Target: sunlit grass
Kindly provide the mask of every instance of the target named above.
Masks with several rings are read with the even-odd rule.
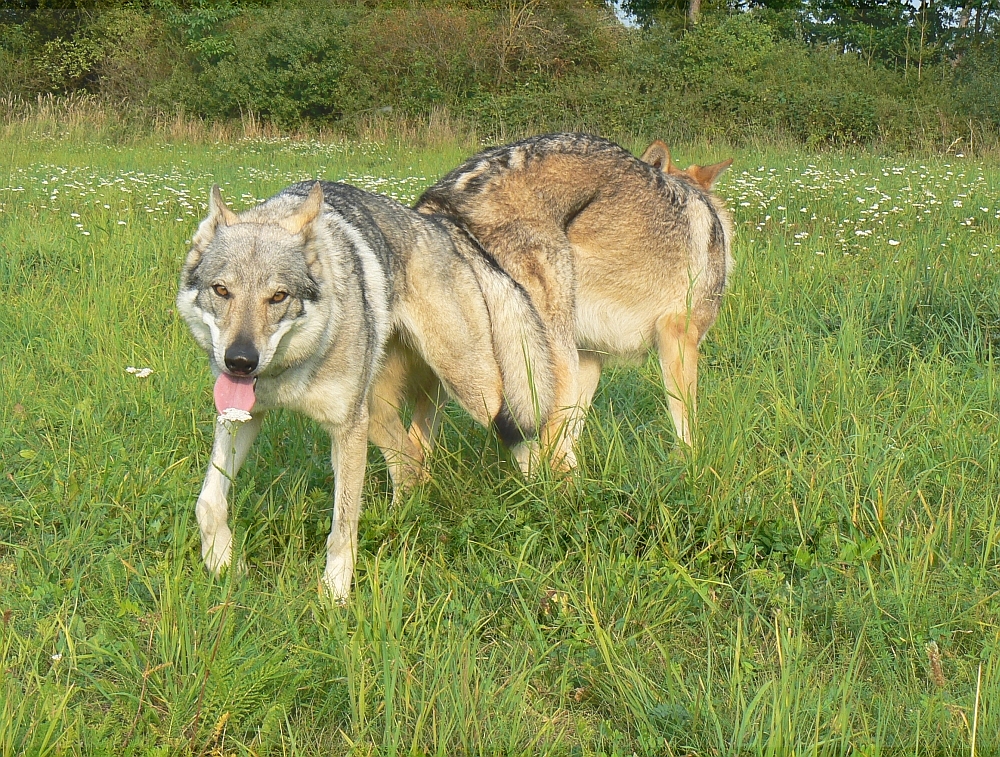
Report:
[[[303,177],[340,179],[408,201],[465,156],[459,147],[424,153],[390,145],[269,141],[209,146],[10,139],[0,145],[0,597],[0,754],[512,754],[969,755],[975,722],[978,755],[994,754],[1000,729],[1000,510],[994,353],[1000,321],[997,257],[1000,252],[1000,175],[995,166],[954,156],[913,158],[743,150],[718,187],[737,217],[736,272],[719,321],[702,349],[699,444],[690,459],[677,453],[655,362],[607,372],[585,432],[582,473],[573,487],[520,480],[492,437],[456,410],[450,417],[431,483],[390,509],[385,468],[372,452],[356,588],[348,608],[329,608],[316,593],[332,500],[327,437],[313,423],[287,413],[270,419],[233,493],[233,521],[248,575],[214,581],[201,567],[193,505],[207,459],[214,416],[207,365],[172,308],[179,266],[213,181],[241,208]],[[681,148],[678,163],[720,161],[723,149]]]

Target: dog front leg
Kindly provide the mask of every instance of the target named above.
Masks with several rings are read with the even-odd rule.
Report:
[[[601,353],[585,350],[579,350],[579,369],[578,398],[575,409],[570,434],[574,447],[581,434],[585,418],[591,406],[600,378],[603,367],[604,358]]]
[[[358,526],[367,452],[368,420],[367,415],[349,426],[330,429],[334,448],[332,458],[335,471],[334,509],[332,527],[327,542],[327,562],[323,577],[327,589],[335,601],[345,602],[349,595],[357,550]]]
[[[657,344],[664,383],[668,399],[668,404],[677,435],[683,444],[690,448],[693,444],[696,409],[698,354],[698,345],[701,334],[688,314],[675,314],[661,317],[657,323]]]
[[[196,503],[196,516],[200,527],[203,559],[208,570],[217,575],[232,562],[232,533],[228,525],[228,513],[227,498],[233,480],[246,458],[250,448],[260,429],[264,413],[256,413],[250,421],[235,424],[227,421],[217,421],[212,456],[201,492]]]
[[[394,503],[398,502],[404,493],[428,477],[424,464],[426,452],[415,435],[404,427],[401,416],[401,408],[405,401],[408,383],[416,383],[416,407],[414,411],[414,425],[424,413],[421,409],[421,400],[424,396],[424,385],[430,383],[438,387],[438,381],[427,367],[417,368],[413,367],[414,360],[407,361],[404,354],[397,350],[389,353],[388,357],[373,391],[369,406],[369,440],[380,449],[385,459],[392,483]]]
[[[576,458],[573,448],[574,437],[580,392],[579,387],[579,354],[574,341],[563,338],[558,341],[558,345],[552,354],[554,373],[554,407],[541,433],[541,444],[549,456],[549,461],[555,471],[566,473],[576,468]]]

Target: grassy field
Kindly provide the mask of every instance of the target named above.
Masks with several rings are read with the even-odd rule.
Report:
[[[331,607],[316,593],[332,500],[327,437],[313,423],[287,413],[270,419],[233,493],[235,531],[249,574],[215,581],[202,569],[193,507],[209,451],[214,416],[208,365],[172,308],[179,267],[213,181],[241,208],[302,177],[342,179],[407,201],[466,155],[464,150],[261,140],[215,145],[144,142],[122,147],[85,139],[7,134],[0,146],[0,757],[24,754],[733,755],[1000,755],[1000,490],[995,353],[1000,343],[1000,167],[961,156],[910,158],[742,149],[718,188],[737,218],[736,275],[702,357],[699,447],[689,459],[677,454],[656,363],[606,373],[585,436],[577,487],[521,481],[493,438],[458,411],[452,412],[431,483],[391,509],[385,467],[371,453],[356,587],[349,607]],[[682,164],[728,158],[722,147],[678,148]]]

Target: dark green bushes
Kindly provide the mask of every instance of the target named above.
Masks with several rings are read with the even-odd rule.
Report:
[[[893,70],[860,55],[805,42],[790,14],[767,11],[708,17],[687,33],[662,25],[647,30],[629,29],[618,23],[602,4],[576,0],[470,3],[423,3],[289,2],[235,3],[200,0],[155,0],[130,7],[94,6],[76,13],[73,24],[41,23],[29,14],[0,25],[0,89],[25,98],[39,93],[87,91],[155,113],[177,113],[227,121],[247,113],[283,128],[323,124],[349,130],[375,113],[418,118],[441,107],[469,123],[488,139],[547,129],[584,128],[612,134],[689,139],[702,134],[739,141],[755,135],[777,135],[814,146],[877,143],[896,148],[947,144],[959,123],[964,130],[970,119],[985,133],[994,133],[1000,121],[1000,63],[991,48],[978,49],[956,62],[924,66],[919,77],[911,70]]]

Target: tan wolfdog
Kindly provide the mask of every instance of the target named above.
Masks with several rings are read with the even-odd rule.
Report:
[[[597,385],[603,365],[608,358],[641,358],[652,347],[658,351],[671,413],[679,439],[691,446],[696,398],[698,345],[716,319],[731,266],[732,221],[720,200],[709,192],[716,178],[732,161],[681,171],[673,166],[663,142],[651,144],[641,160],[609,140],[581,134],[555,134],[534,137],[485,151],[467,160],[426,191],[416,205],[418,211],[446,216],[463,226],[531,296],[546,325],[554,374],[555,408],[541,434],[556,463],[569,470],[576,462],[572,448]]]

